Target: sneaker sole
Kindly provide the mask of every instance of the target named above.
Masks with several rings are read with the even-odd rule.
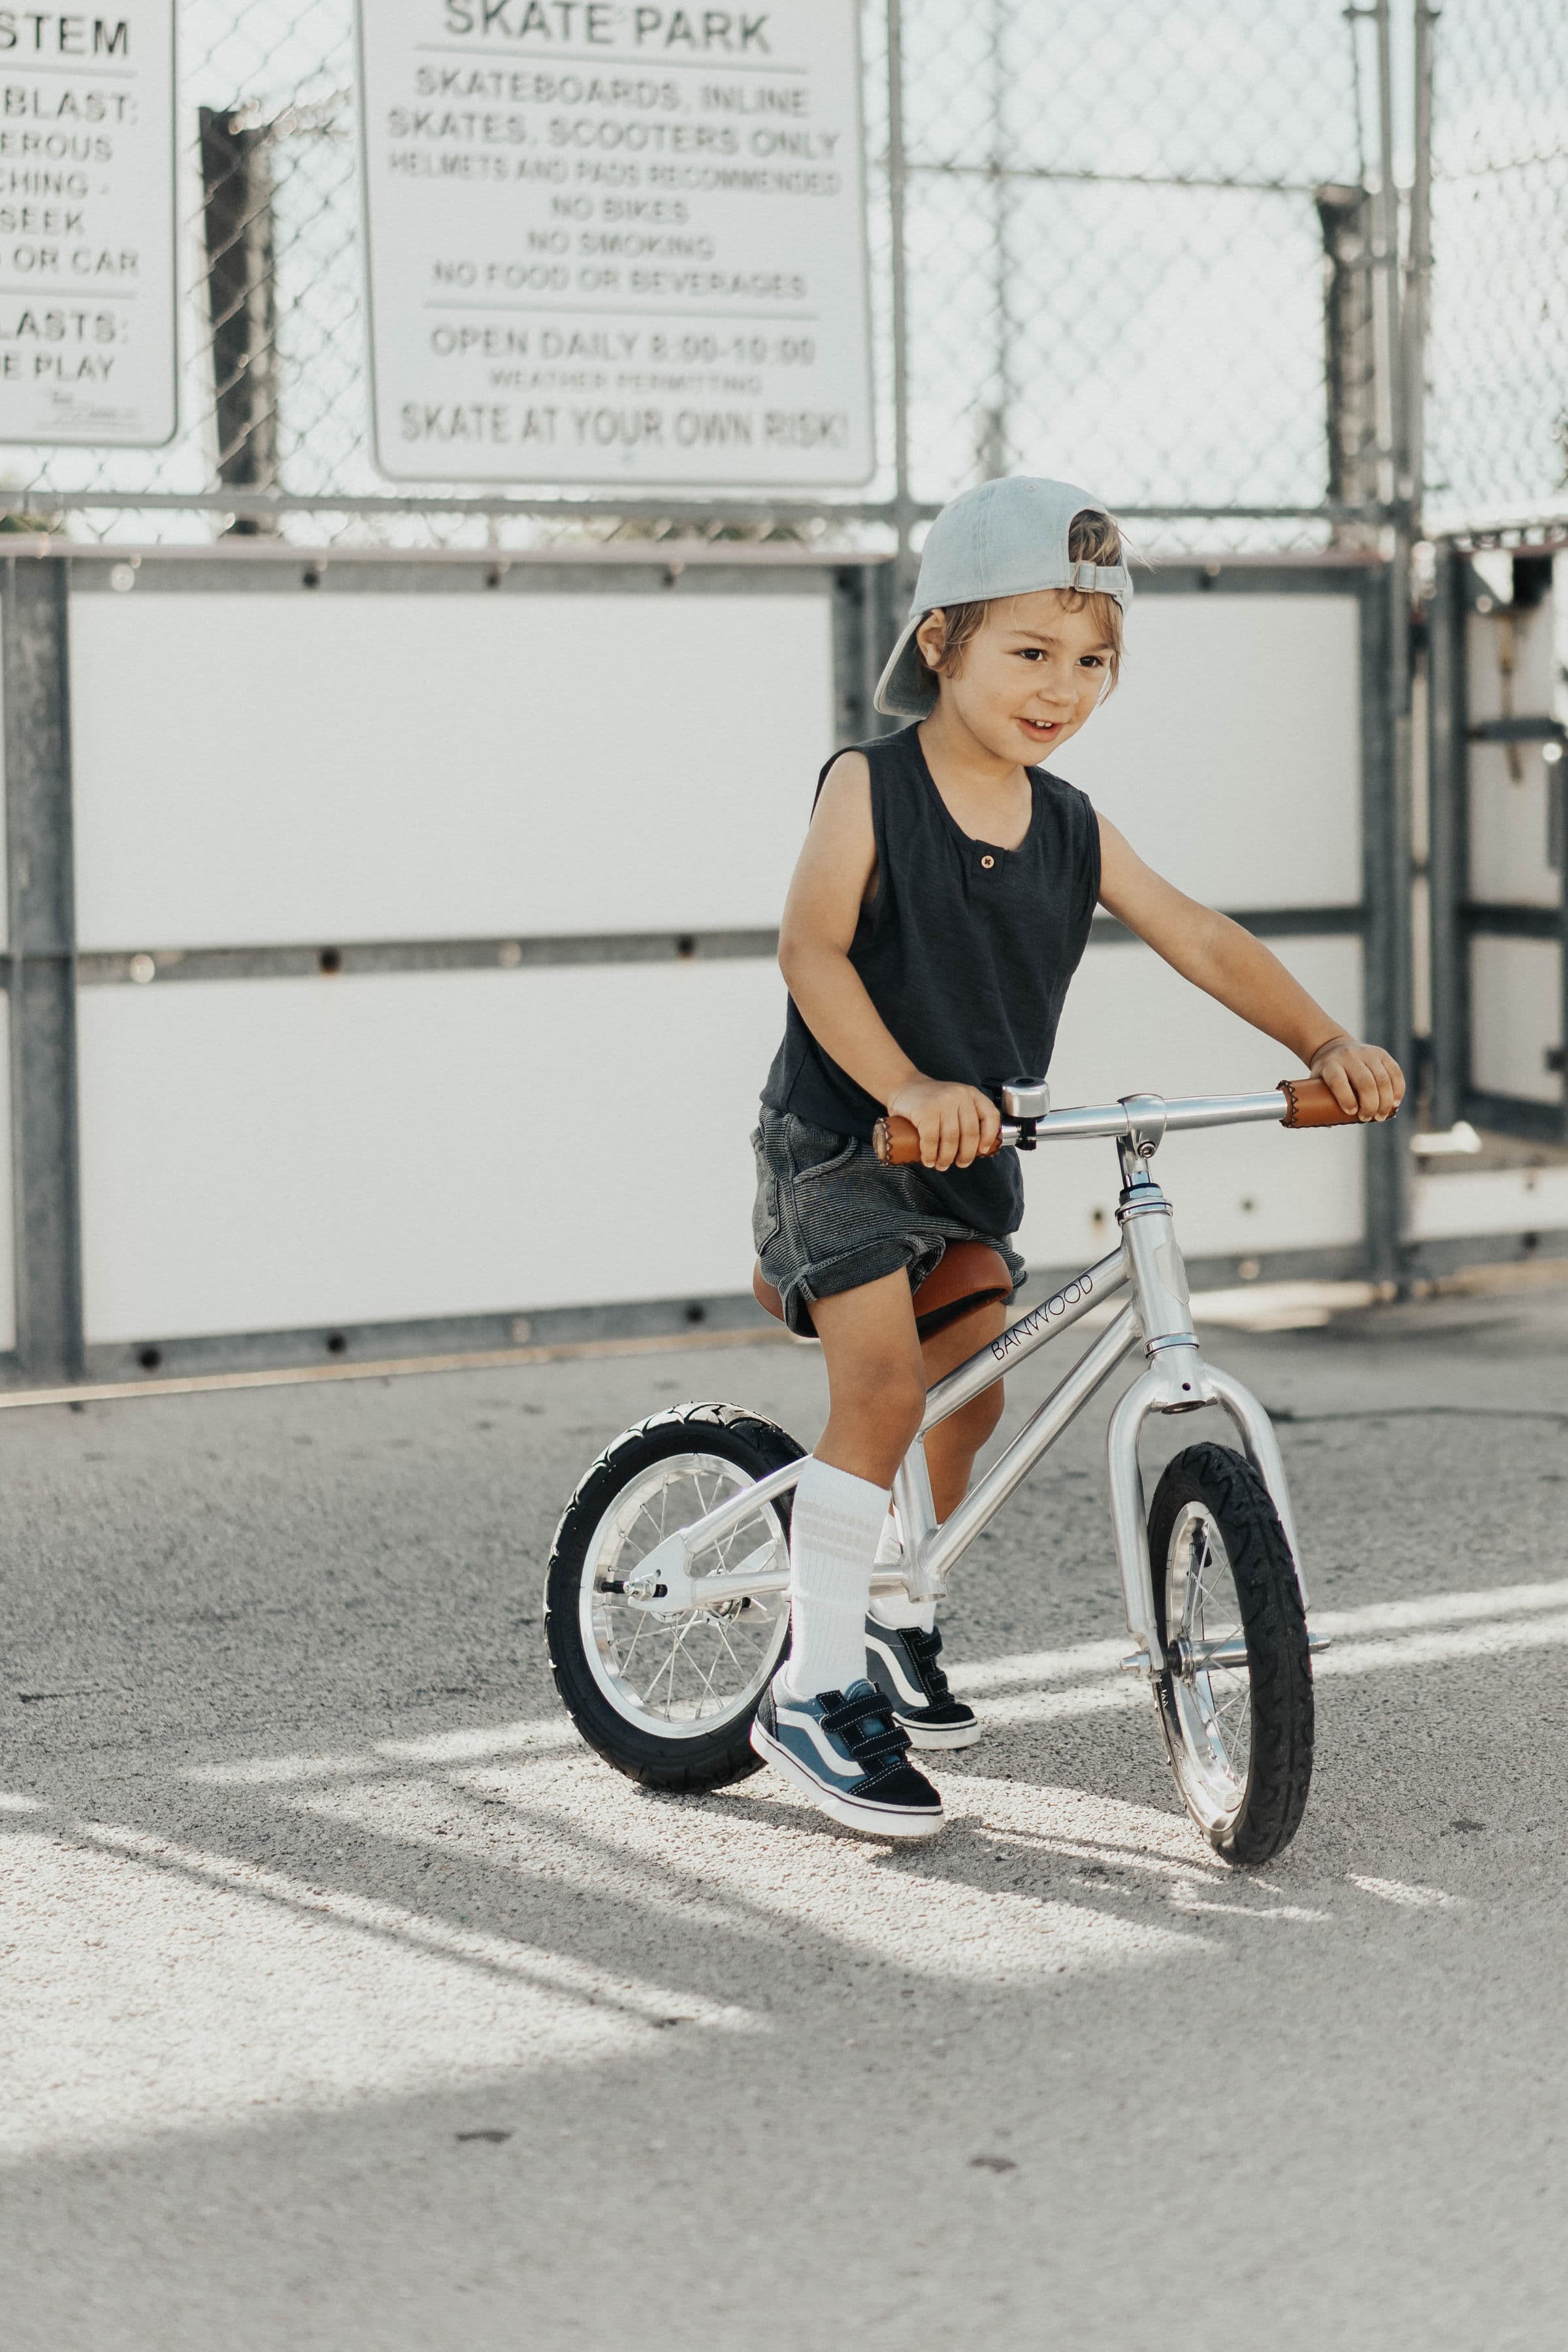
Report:
[[[805,1792],[819,1809],[843,1827],[881,1838],[917,1840],[933,1836],[944,1827],[944,1813],[912,1814],[906,1810],[857,1802],[826,1788],[753,1720],[749,1741],[756,1755]]]
[[[961,1749],[977,1745],[983,1737],[983,1726],[977,1721],[966,1726],[934,1727],[921,1726],[901,1716],[896,1718],[908,1735],[912,1748],[918,1749]]]

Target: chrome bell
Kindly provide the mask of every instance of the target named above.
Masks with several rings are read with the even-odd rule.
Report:
[[[1001,1089],[1001,1105],[1005,1117],[1015,1120],[1037,1119],[1047,1115],[1050,1109],[1049,1086],[1041,1078],[1017,1077],[1004,1084]]]

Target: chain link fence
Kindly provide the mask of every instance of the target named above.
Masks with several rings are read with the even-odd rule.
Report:
[[[494,497],[440,483],[393,489],[371,458],[353,0],[185,0],[180,10],[181,427],[162,451],[4,450],[0,470],[13,509],[72,534],[131,541],[202,541],[237,527],[315,546],[519,547],[615,536],[789,536],[835,547],[878,542],[973,479],[1016,467],[1084,478],[1131,517],[1151,548],[1312,546],[1374,531],[1387,507],[1377,478],[1372,286],[1379,68],[1373,11],[1312,0],[1269,11],[1241,0],[919,0],[868,7],[862,19],[879,471],[865,490],[840,496],[695,499],[510,488]],[[1438,299],[1439,461],[1454,498],[1531,493],[1562,478],[1563,309],[1540,340],[1542,287],[1561,268],[1564,165],[1552,120],[1562,110],[1568,31],[1547,0],[1449,0],[1445,85],[1463,87],[1500,12],[1519,28],[1505,77],[1446,118],[1441,219],[1469,205],[1486,245],[1510,238],[1508,267]],[[1480,301],[1490,327],[1484,340],[1467,335],[1465,312]],[[901,47],[900,108],[889,106],[889,59]]]
[[[1247,0],[1201,0],[1152,11],[1141,0],[1044,6],[1039,0],[926,0],[907,11],[906,54],[911,488],[921,500],[941,500],[979,474],[1020,468],[1087,481],[1129,513],[1173,509],[1212,522],[1260,509],[1274,545],[1330,499],[1321,191],[1365,186],[1361,29],[1333,0],[1299,0],[1289,10],[1260,10]]]
[[[1436,530],[1538,522],[1568,515],[1568,13],[1558,0],[1444,0],[1436,39],[1433,157],[1433,265],[1427,397],[1426,521]]]

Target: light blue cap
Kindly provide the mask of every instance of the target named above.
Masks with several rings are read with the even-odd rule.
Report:
[[[1040,478],[1013,477],[990,480],[957,496],[935,518],[925,542],[910,618],[880,677],[874,698],[879,712],[911,719],[923,718],[934,708],[938,690],[914,644],[915,632],[927,614],[939,607],[1056,589],[1110,594],[1126,611],[1133,593],[1126,564],[1102,565],[1069,560],[1068,540],[1071,522],[1081,512],[1108,513],[1103,502],[1073,485]]]

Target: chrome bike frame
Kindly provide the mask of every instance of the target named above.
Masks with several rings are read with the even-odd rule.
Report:
[[[904,1539],[903,1567],[876,1572],[875,1589],[904,1591],[917,1601],[943,1596],[949,1570],[1127,1354],[1142,1340],[1146,1364],[1110,1416],[1107,1459],[1111,1522],[1132,1654],[1123,1664],[1155,1679],[1167,1664],[1157,1629],[1138,1444],[1143,1423],[1152,1413],[1184,1413],[1214,1404],[1227,1413],[1271,1496],[1294,1560],[1305,1608],[1300,1549],[1278,1442],[1264,1408],[1239,1381],[1203,1361],[1170,1202],[1152,1178],[1149,1165],[1165,1132],[1282,1118],[1286,1098],[1277,1090],[1265,1095],[1165,1101],[1152,1096],[1129,1096],[1116,1105],[1048,1112],[1031,1123],[1034,1138],[1102,1135],[1116,1140],[1122,1174],[1117,1249],[1062,1286],[931,1387],[920,1433],[895,1477],[893,1493]],[[935,1517],[922,1442],[930,1430],[1125,1286],[1132,1295],[942,1526]],[[805,1459],[767,1475],[658,1545],[626,1581],[626,1599],[651,1615],[670,1616],[725,1600],[786,1590],[789,1577],[771,1538],[735,1568],[693,1580],[690,1560],[763,1503],[795,1486]],[[1004,1124],[1005,1139],[1032,1139],[1019,1126]]]

